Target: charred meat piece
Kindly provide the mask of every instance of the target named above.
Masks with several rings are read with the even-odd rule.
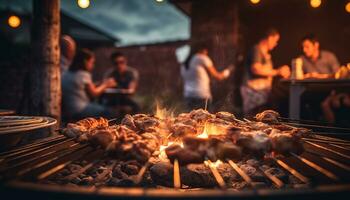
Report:
[[[89,139],[91,143],[91,144],[95,145],[100,146],[104,149],[106,149],[108,145],[114,141],[117,137],[117,133],[115,129],[109,128],[105,128],[101,129],[96,129],[90,132],[92,132],[92,133]]]
[[[268,136],[271,138],[272,146],[273,150],[278,153],[284,155],[289,155],[290,152],[294,153],[299,154],[303,152],[303,145],[299,137],[298,137],[294,135],[290,132],[284,131],[286,132],[274,131]]]
[[[235,122],[236,120],[236,118],[234,114],[227,112],[218,112],[215,114],[216,118],[224,120],[228,122]]]
[[[97,119],[93,118],[87,118],[79,121],[75,123],[68,123],[66,128],[64,129],[63,130],[63,135],[64,133],[67,137],[76,138],[83,134],[88,133],[89,131],[99,127],[108,127],[108,120],[104,118],[101,117]]]
[[[192,163],[202,163],[204,160],[204,153],[200,154],[202,153],[195,151],[193,151],[187,148],[183,148],[179,145],[172,145],[165,149],[168,159],[172,162],[174,162],[175,159],[177,159],[180,165],[184,165]]]
[[[261,131],[252,131],[248,132],[241,132],[238,139],[236,144],[241,147],[242,147],[243,151],[243,153],[247,153],[257,157],[263,157],[265,153],[270,151],[271,147],[271,142],[269,136],[265,133]]]
[[[176,137],[180,137],[188,135],[196,135],[197,133],[197,129],[194,127],[190,125],[188,125],[181,123],[176,123],[171,126],[171,131],[173,134],[172,136]]]
[[[160,124],[160,120],[154,117],[144,116],[146,117],[140,117],[134,118],[134,121],[136,128],[142,132],[156,132],[158,129]]]
[[[211,114],[207,111],[203,109],[196,109],[198,110],[194,110],[190,112],[190,118],[195,120],[200,123],[204,122],[209,119],[214,118],[215,118],[215,115]]]
[[[134,118],[130,115],[129,114],[125,115],[121,122],[121,125],[125,125],[127,127],[132,130],[137,131],[137,128],[134,122]]]
[[[229,159],[238,160],[241,156],[241,148],[237,146],[231,142],[226,142],[221,140],[217,138],[206,138],[188,137],[184,137],[183,140],[184,148],[179,145],[172,145],[168,147],[165,151],[168,157],[172,161],[177,159],[181,165],[192,163],[202,163],[205,159],[209,159],[213,161]]]
[[[277,112],[272,110],[266,110],[262,112],[257,114],[255,117],[257,121],[268,123],[278,123],[278,119],[280,116],[281,115]]]
[[[156,135],[149,133],[144,133],[140,135],[123,126],[120,126],[117,128],[118,136],[113,142],[108,145],[107,150],[109,154],[115,157],[126,160],[131,159],[135,159],[142,163],[146,162],[151,156],[153,152],[159,149],[159,141]]]

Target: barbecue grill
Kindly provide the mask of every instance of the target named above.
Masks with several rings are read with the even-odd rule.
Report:
[[[149,163],[145,164],[135,175],[133,180],[136,184],[126,187],[112,187],[105,184],[91,184],[94,186],[84,186],[56,183],[52,181],[68,166],[73,163],[81,163],[81,168],[68,175],[71,179],[105,162],[104,167],[92,181],[96,183],[107,178],[109,173],[121,161],[105,157],[103,150],[86,144],[77,143],[73,139],[60,135],[44,139],[0,154],[0,171],[1,193],[12,198],[29,198],[74,199],[129,198],[148,199],[183,198],[193,199],[244,198],[255,199],[259,198],[316,199],[343,198],[350,193],[350,141],[346,139],[341,139],[336,136],[346,129],[336,128],[307,124],[308,128],[313,127],[319,130],[326,129],[330,133],[318,132],[310,138],[303,138],[304,142],[305,152],[300,155],[293,154],[289,157],[272,157],[268,158],[275,166],[282,169],[291,176],[298,180],[298,184],[291,185],[288,181],[282,180],[278,176],[268,173],[262,173],[267,187],[261,187],[245,172],[241,169],[237,163],[231,160],[224,161],[237,173],[238,180],[247,186],[243,189],[237,190],[226,183],[217,167],[212,162],[208,161],[206,166],[216,183],[213,188],[189,188],[182,183],[181,168],[176,161],[172,166],[171,174],[173,183],[171,188],[158,185],[149,186],[141,183],[149,171]],[[304,126],[301,124],[293,121],[294,125]]]

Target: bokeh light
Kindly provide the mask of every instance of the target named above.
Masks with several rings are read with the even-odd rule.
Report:
[[[251,0],[250,1],[252,4],[256,4],[260,3],[260,0]]]
[[[77,0],[77,3],[79,7],[84,9],[89,7],[90,5],[90,0]]]
[[[8,20],[8,25],[13,28],[16,28],[20,26],[21,22],[21,19],[17,16],[13,15],[9,17]]]
[[[310,3],[311,7],[316,8],[320,7],[322,3],[322,0],[310,0]]]
[[[348,2],[345,7],[346,12],[350,13],[350,2]]]

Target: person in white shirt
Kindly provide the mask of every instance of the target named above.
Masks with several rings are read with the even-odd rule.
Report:
[[[185,100],[186,105],[189,110],[201,108],[209,107],[212,99],[212,96],[210,86],[210,76],[218,80],[223,80],[229,77],[230,73],[230,69],[226,69],[221,72],[217,71],[212,61],[208,55],[208,48],[204,46],[200,46],[193,48],[192,52],[186,60],[181,68],[181,75],[183,79],[184,83],[183,93]]]

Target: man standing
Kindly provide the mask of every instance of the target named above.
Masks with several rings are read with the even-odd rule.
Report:
[[[303,70],[305,74],[305,77],[318,78],[327,78],[335,74],[339,67],[339,63],[335,55],[331,52],[323,50],[320,50],[320,44],[318,40],[314,35],[311,34],[306,36],[302,39],[302,43],[303,55],[301,56],[303,63]]]
[[[114,78],[117,84],[116,89],[118,89],[118,94],[114,95],[115,96],[109,100],[108,105],[115,106],[128,107],[132,113],[137,113],[140,109],[138,105],[130,96],[135,93],[137,88],[139,75],[137,70],[127,65],[127,59],[122,53],[118,52],[113,52],[110,58],[112,63],[113,63],[114,67],[112,71],[106,74],[106,77]]]

